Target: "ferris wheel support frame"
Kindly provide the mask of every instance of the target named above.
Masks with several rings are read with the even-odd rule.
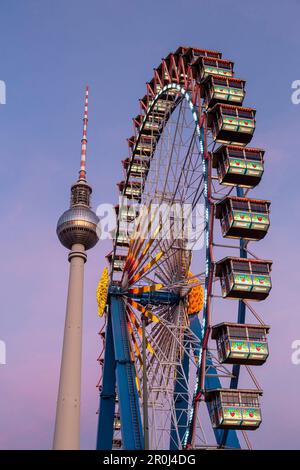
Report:
[[[214,433],[218,446],[225,446],[229,448],[237,449],[241,448],[237,434],[235,430],[225,430],[213,429]],[[213,389],[222,387],[217,371],[213,364],[212,359],[210,354],[206,354],[206,363],[205,368],[209,369],[210,373],[205,376],[205,389]],[[191,329],[201,342],[203,339],[203,331],[197,314],[193,314],[190,319]],[[210,406],[207,402],[207,408],[210,413]]]
[[[105,346],[104,365],[102,385],[102,389],[100,393],[100,401],[98,423],[96,446],[96,450],[106,450],[111,449],[113,438],[113,426],[115,409],[116,387],[115,360],[115,355],[113,339],[112,322],[111,317],[109,314],[105,334]],[[104,428],[106,432],[102,432]],[[103,426],[105,422],[105,429]]]
[[[188,399],[185,392],[185,383],[181,370],[182,370],[186,378],[189,373],[189,353],[190,346],[186,333],[184,336],[184,341],[187,345],[187,349],[185,349],[181,363],[181,367],[177,365],[176,375],[176,379],[174,389],[175,416],[177,422],[178,436],[173,417],[171,422],[170,443],[170,450],[178,450],[179,447],[184,437],[185,431],[187,424],[187,415],[186,413],[188,409]]]
[[[107,367],[104,368],[104,374],[103,379],[104,385],[100,397],[100,407],[98,424],[97,443],[97,450],[107,450],[112,448],[113,430],[115,403],[115,393],[117,385],[118,398],[120,409],[120,416],[122,424],[122,436],[123,446],[125,450],[140,450],[144,448],[144,440],[141,416],[138,400],[138,394],[135,381],[135,371],[130,352],[130,346],[126,324],[126,316],[123,302],[119,292],[110,295],[110,309],[106,333],[106,347],[105,360],[107,360]],[[115,373],[111,373],[112,369]]]

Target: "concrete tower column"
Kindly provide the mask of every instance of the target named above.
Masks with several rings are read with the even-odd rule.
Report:
[[[81,244],[74,244],[68,257],[70,265],[68,292],[62,356],[59,387],[57,404],[54,440],[53,446],[54,450],[61,450],[66,449],[75,450],[80,448],[80,405],[81,383],[82,338],[83,289],[84,281],[84,264],[86,260],[85,247]]]

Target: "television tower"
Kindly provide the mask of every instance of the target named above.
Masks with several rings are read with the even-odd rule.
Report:
[[[92,190],[86,179],[86,157],[88,110],[88,87],[86,87],[83,126],[83,134],[81,142],[81,159],[79,177],[76,183],[72,185],[70,208],[62,214],[58,221],[57,228],[57,235],[63,246],[70,250],[68,257],[70,264],[68,291],[60,376],[56,414],[53,449],[58,450],[75,450],[80,448],[80,404],[81,380],[82,332],[84,264],[87,259],[86,250],[95,246],[98,240],[97,227],[99,220],[95,213],[90,209],[90,198]]]

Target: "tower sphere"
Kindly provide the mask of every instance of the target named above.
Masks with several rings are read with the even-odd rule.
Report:
[[[83,244],[86,250],[87,250],[95,246],[98,240],[97,226],[99,219],[95,213],[90,208],[83,206],[76,206],[70,208],[62,214],[58,221],[57,228],[57,235],[62,245],[69,249],[71,249],[74,244]]]

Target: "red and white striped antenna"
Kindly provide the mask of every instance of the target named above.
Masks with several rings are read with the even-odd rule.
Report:
[[[80,166],[79,179],[87,180],[86,179],[86,158],[87,138],[87,134],[88,112],[88,99],[89,89],[88,85],[86,86],[85,97],[84,113],[83,122],[83,135],[81,141],[81,159]]]

